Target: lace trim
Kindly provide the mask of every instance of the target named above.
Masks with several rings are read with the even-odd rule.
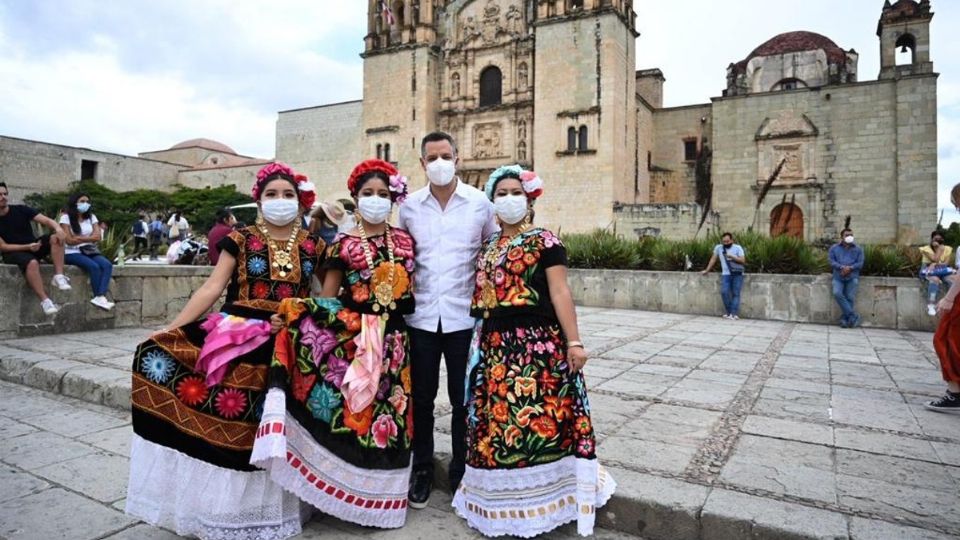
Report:
[[[391,470],[363,469],[346,462],[317,443],[295,419],[288,417],[279,420],[276,412],[278,403],[285,403],[282,390],[271,389],[268,395],[251,463],[268,471],[275,482],[325,513],[365,526],[388,528],[402,527],[405,521],[410,468]]]
[[[606,504],[616,488],[616,482],[596,460],[587,460],[570,456],[553,463],[521,469],[505,470],[480,470],[468,466],[452,504],[458,515],[466,519],[469,525],[487,536],[510,535],[528,538],[547,532],[563,524],[576,520],[579,534],[586,536],[593,533],[596,510]]]
[[[134,434],[131,445],[130,477],[125,511],[129,514],[155,526],[171,529],[181,536],[196,536],[202,539],[219,540],[281,540],[301,533],[301,524],[309,517],[310,507],[304,507],[294,495],[285,492],[262,471],[244,472],[223,468],[192,458],[173,449],[152,443]]]

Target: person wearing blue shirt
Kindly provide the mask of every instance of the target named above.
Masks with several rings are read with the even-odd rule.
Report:
[[[727,232],[722,235],[721,244],[716,245],[711,258],[705,270],[700,273],[704,275],[708,274],[719,259],[722,271],[721,282],[721,296],[725,310],[724,318],[735,320],[739,320],[740,296],[744,278],[744,273],[746,262],[745,251],[739,244],[735,244],[732,233]]]
[[[828,256],[832,271],[833,277],[832,281],[834,298],[840,307],[843,314],[840,321],[840,325],[845,328],[854,328],[859,326],[861,322],[861,316],[856,312],[855,307],[860,272],[864,264],[864,253],[862,248],[855,244],[855,238],[852,229],[846,228],[841,231],[841,241],[830,248]]]

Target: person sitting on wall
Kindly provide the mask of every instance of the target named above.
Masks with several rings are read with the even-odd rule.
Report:
[[[24,205],[8,205],[9,192],[6,184],[0,181],[0,252],[4,263],[17,265],[29,286],[40,300],[43,312],[47,315],[52,315],[58,312],[59,308],[46,294],[39,269],[39,262],[49,256],[54,264],[53,286],[61,290],[71,290],[69,280],[64,274],[64,252],[65,234],[57,225],[55,221],[36,210]],[[35,238],[31,222],[39,223],[51,229],[54,233]]]
[[[721,281],[721,296],[725,310],[724,319],[739,320],[740,300],[746,262],[745,251],[739,244],[735,244],[732,233],[726,232],[722,235],[721,243],[716,245],[707,266],[700,274],[707,275],[719,259],[722,272]]]
[[[845,328],[857,328],[861,322],[861,316],[855,311],[855,306],[860,274],[865,259],[863,249],[855,243],[855,238],[852,229],[846,228],[841,231],[841,241],[830,248],[828,255],[833,275],[832,281],[834,298],[842,310],[840,325]]]
[[[112,262],[102,255],[97,244],[102,239],[104,228],[92,212],[90,197],[84,193],[75,193],[68,200],[67,212],[60,217],[61,230],[66,234],[65,263],[79,267],[89,276],[93,297],[89,302],[97,307],[109,311],[115,306],[106,298],[113,269]]]
[[[919,249],[922,257],[922,262],[920,270],[920,279],[927,283],[928,303],[927,307],[928,315],[933,316],[937,315],[936,301],[941,288],[949,288],[952,283],[956,270],[949,265],[953,252],[952,248],[944,244],[944,236],[940,230],[931,232],[931,239],[929,245],[923,246]]]

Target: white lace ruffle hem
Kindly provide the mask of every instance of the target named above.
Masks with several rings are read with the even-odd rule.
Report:
[[[478,469],[468,466],[452,504],[458,514],[467,520],[469,525],[487,536],[509,535],[528,538],[542,534],[571,521],[576,521],[578,533],[584,537],[593,534],[597,509],[605,505],[616,489],[616,482],[597,461],[569,456],[552,463],[518,469]]]
[[[150,442],[135,434],[132,439],[129,483],[125,512],[155,526],[167,528],[182,536],[194,536],[207,540],[281,540],[300,534],[302,523],[309,517],[310,509],[271,480],[265,471],[244,472],[220,467],[188,456],[173,449]]]
[[[388,470],[360,468],[345,461],[321,445],[293,418],[286,414],[284,391],[272,388],[267,395],[251,459],[251,463],[268,471],[275,482],[323,512],[343,520],[366,526],[385,528],[398,528],[405,524],[410,468]]]

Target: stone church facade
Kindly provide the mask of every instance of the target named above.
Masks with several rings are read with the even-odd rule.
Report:
[[[435,128],[450,132],[458,140],[464,181],[481,187],[489,171],[504,163],[519,163],[537,170],[551,187],[538,203],[538,220],[556,230],[583,231],[615,225],[620,233],[690,237],[703,220],[705,227],[741,230],[752,227],[775,234],[792,234],[810,240],[836,236],[848,214],[864,241],[914,243],[935,225],[937,173],[936,80],[929,48],[932,15],[929,0],[886,2],[878,24],[881,70],[878,80],[859,82],[856,51],[842,49],[827,37],[807,31],[778,35],[727,68],[726,89],[708,104],[663,108],[663,75],[658,69],[635,70],[636,18],[629,0],[391,0],[389,16],[379,0],[368,0],[368,32],[364,39],[364,93],[361,101],[280,112],[277,128],[277,157],[307,172],[330,197],[343,196],[343,182],[353,163],[374,155],[395,162],[419,186],[424,182],[418,163],[420,137]],[[769,189],[762,188],[777,171]],[[757,209],[760,191],[767,191]]]

